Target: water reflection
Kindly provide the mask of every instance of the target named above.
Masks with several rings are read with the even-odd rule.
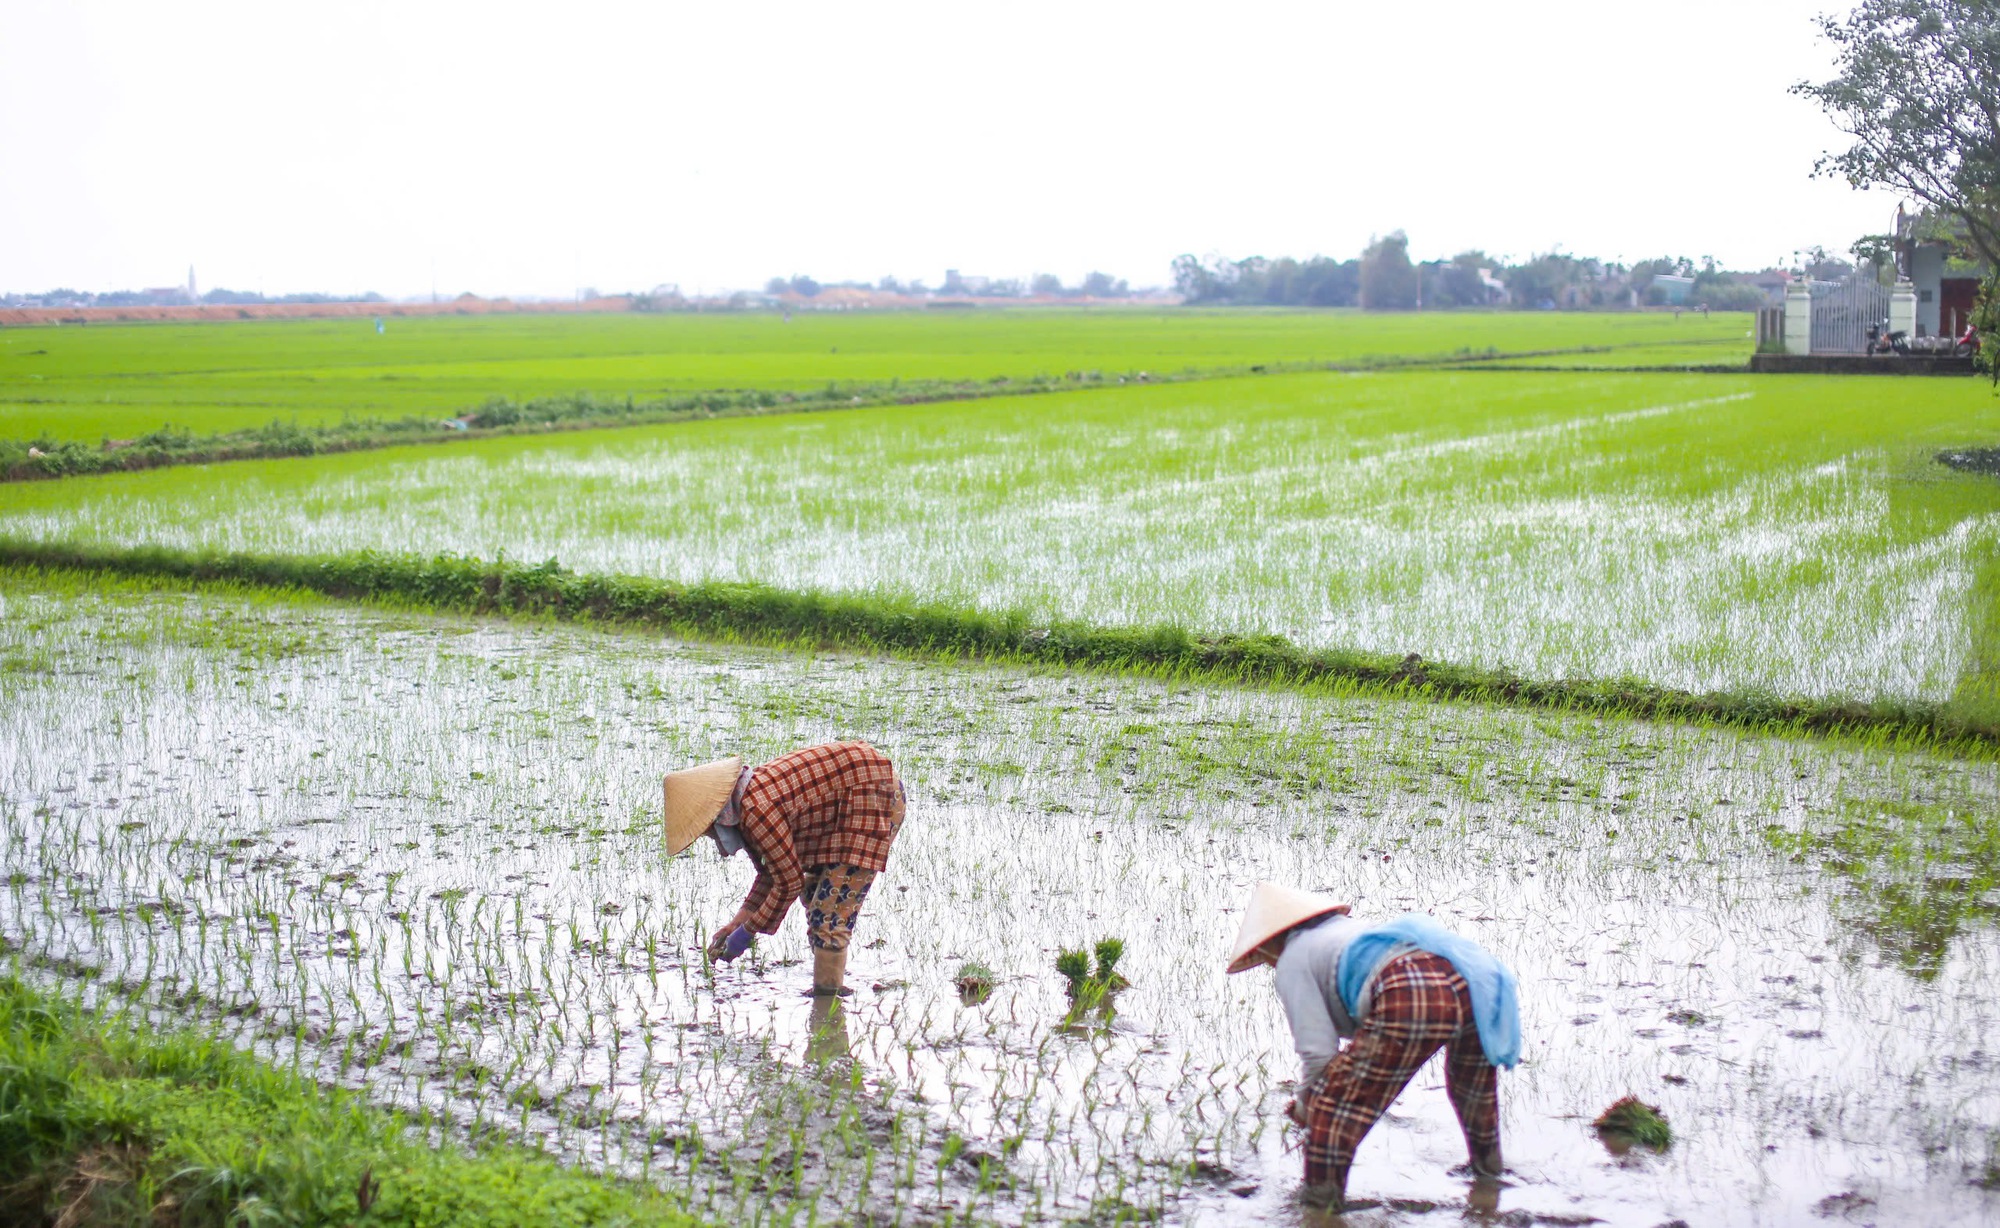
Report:
[[[1776,847],[1833,870],[1843,885],[1836,909],[1902,969],[1921,980],[1934,980],[1946,963],[1955,940],[1970,926],[1989,926],[2000,917],[2000,812],[1921,802],[1874,799],[1850,804],[1835,815],[1795,831],[1772,827],[1766,837]]]
[[[837,996],[813,997],[809,1018],[806,1057],[811,1064],[823,1066],[836,1061],[851,1061],[853,1048],[845,1000]]]

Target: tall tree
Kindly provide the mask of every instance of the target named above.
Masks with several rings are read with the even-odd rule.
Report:
[[[1389,235],[1372,241],[1361,257],[1359,273],[1359,305],[1369,310],[1408,309],[1416,307],[1419,284],[1417,272],[1409,260],[1407,235],[1399,229]]]
[[[1856,187],[1883,186],[1902,193],[1962,225],[1964,240],[1994,268],[2000,269],[2000,4],[1992,0],[1864,0],[1849,16],[1819,18],[1822,34],[1835,46],[1837,75],[1824,83],[1800,82],[1792,91],[1817,102],[1854,143],[1847,150],[1822,156],[1817,172],[1842,177]]]

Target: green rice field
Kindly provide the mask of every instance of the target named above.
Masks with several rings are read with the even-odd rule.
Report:
[[[1636,363],[1742,363],[1751,349],[1746,315],[1475,313],[1368,315],[1350,311],[1216,311],[1108,308],[1095,310],[983,309],[954,312],[697,314],[443,316],[388,318],[380,336],[369,319],[0,328],[0,438],[71,440],[130,438],[170,425],[204,434],[289,422],[444,415],[502,396],[518,400],[578,393],[643,398],[715,388],[797,389],[841,382],[1020,379],[1083,370],[1114,374],[1445,357],[1461,351],[1515,353],[1613,346]]]
[[[0,394],[0,430],[121,431],[173,412],[204,430],[292,415],[429,413],[502,396],[1201,369],[1209,379],[539,435],[0,484],[0,558],[56,542],[136,573],[0,565],[0,1112],[10,1077],[32,994],[70,1002],[109,1036],[173,1027],[242,1053],[303,1105],[315,1088],[376,1113],[353,1131],[442,1149],[433,1176],[558,1162],[604,1206],[663,1205],[716,1225],[1264,1225],[1282,1228],[1918,1222],[1948,1228],[1999,1221],[2000,758],[1990,743],[1634,719],[1634,708],[1444,702],[1420,688],[1120,667],[847,650],[720,625],[609,623],[455,612],[441,582],[317,597],[283,583],[445,554],[726,588],[741,600],[992,619],[1029,637],[1156,626],[1556,679],[1722,693],[1750,713],[1772,696],[2000,718],[2000,481],[1939,466],[1935,452],[1997,442],[2000,400],[1979,381],[1672,371],[1748,350],[1741,317],[986,311],[874,316],[502,317],[108,328],[0,331]],[[1300,1133],[1283,1115],[1298,1065],[1269,973],[1221,974],[1248,890],[1267,879],[1339,896],[1365,918],[1421,911],[1488,946],[1520,976],[1525,1060],[1500,1080],[1505,1181],[1472,1182],[1438,1068],[1424,1069],[1358,1152],[1344,1219],[1300,1204]],[[802,998],[811,958],[797,913],[736,964],[709,964],[700,948],[749,885],[744,859],[662,854],[659,773],[730,753],[761,760],[829,738],[866,738],[895,759],[910,812],[858,927],[846,1000]],[[1568,369],[1284,370],[1284,364],[1557,349]],[[1130,986],[1097,1007],[1070,1004],[1056,954],[1117,937]],[[1661,1152],[1607,1143],[1590,1123],[1625,1095],[1659,1106],[1673,1130]],[[247,553],[255,587],[142,574],[158,550]],[[388,1171],[348,1150],[337,1172]]]
[[[1200,631],[1280,634],[1304,644],[1406,654],[1550,679],[1631,677],[1696,691],[1754,689],[1790,696],[1986,702],[1999,503],[1992,481],[1941,469],[1930,453],[2000,431],[2000,405],[1974,382],[1694,375],[1399,372],[1273,376],[981,402],[752,419],[172,470],[0,488],[0,537],[314,555],[360,550],[555,559],[574,569],[922,600],[1107,624],[1170,623]]]

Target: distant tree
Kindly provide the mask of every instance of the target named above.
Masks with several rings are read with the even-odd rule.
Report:
[[[1341,261],[1316,256],[1302,262],[1286,257],[1273,261],[1254,256],[1233,262],[1215,254],[1203,260],[1186,253],[1174,260],[1172,267],[1175,291],[1189,304],[1236,303],[1317,306],[1352,306],[1357,302],[1360,264],[1354,260]]]
[[[788,288],[795,293],[807,297],[817,296],[822,287],[818,282],[809,276],[803,275],[793,275],[788,284]]]
[[[772,277],[767,282],[765,288],[766,293],[775,295],[784,293],[790,289],[790,280],[783,277]]]
[[[1569,292],[1583,280],[1586,271],[1584,263],[1565,253],[1551,252],[1534,256],[1523,264],[1507,270],[1504,280],[1514,306],[1529,309],[1551,308],[1574,304],[1575,295]]]
[[[1414,308],[1417,304],[1419,284],[1417,274],[1408,257],[1408,240],[1404,231],[1398,230],[1385,237],[1374,239],[1364,251],[1360,261],[1359,305],[1368,310],[1394,310]]]
[[[1173,260],[1171,266],[1174,290],[1188,305],[1226,302],[1233,300],[1233,280],[1230,274],[1232,266],[1220,256],[1212,256],[1205,262],[1192,254],[1182,254]]]
[[[1129,293],[1129,287],[1124,279],[1114,279],[1107,273],[1092,270],[1083,280],[1080,286],[1080,293],[1088,297],[1099,298],[1126,297]]]
[[[904,293],[906,288],[892,275],[881,278],[876,287],[880,291],[890,293]]]
[[[1684,257],[1664,257],[1640,261],[1634,264],[1628,276],[1628,282],[1641,289],[1655,276],[1693,276],[1694,266],[1692,261]]]
[[[1854,265],[1829,252],[1822,246],[1814,245],[1804,251],[1803,270],[1806,277],[1813,280],[1830,281],[1844,280],[1855,271]],[[1703,277],[1699,272],[1696,277],[1697,287],[1703,283]]]
[[[1687,300],[1690,305],[1721,311],[1751,311],[1768,305],[1767,295],[1762,289],[1725,275],[1726,279],[1714,281],[1693,290]]]
[[[1879,281],[1887,282],[1892,278],[1895,261],[1894,237],[1886,234],[1861,235],[1850,247],[1849,251],[1856,259],[1858,266],[1869,269]]]
[[[1816,101],[1854,144],[1844,151],[1821,157],[1816,173],[1843,178],[1856,187],[1885,186],[1962,225],[1964,239],[1992,268],[2000,269],[2000,5],[1990,0],[1864,0],[1847,17],[1821,16],[1820,31],[1835,48],[1837,73],[1830,81],[1796,83],[1792,92]]]
[[[1059,296],[1065,294],[1065,289],[1059,277],[1053,274],[1043,273],[1034,275],[1030,285],[1031,293],[1038,296]]]
[[[1468,307],[1489,305],[1494,292],[1485,282],[1481,271],[1493,268],[1496,263],[1481,250],[1473,249],[1458,254],[1439,268],[1433,285],[1427,286],[1426,305]]]

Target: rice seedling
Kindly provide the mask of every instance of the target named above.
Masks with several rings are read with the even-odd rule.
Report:
[[[1878,874],[1944,878],[1968,846],[1841,837],[1883,804],[1923,804],[1936,816],[2000,811],[2000,766],[1850,740],[1802,741],[1596,717],[1195,685],[1180,681],[717,648],[569,627],[479,622],[244,594],[0,572],[0,655],[44,664],[0,678],[0,960],[70,997],[193,1025],[288,1070],[438,1123],[434,1131],[526,1141],[570,1162],[655,1183],[710,1220],[1024,1221],[1142,1213],[1177,1222],[1284,1221],[1297,1162],[1278,1119],[1296,1069],[1281,1011],[1266,984],[1221,975],[1235,907],[1261,877],[1336,893],[1366,915],[1423,910],[1477,935],[1520,973],[1528,1060],[1501,1084],[1511,1214],[1736,1223],[1795,1219],[1854,1182],[1944,1225],[1990,1219],[1996,1195],[1968,1182],[1991,1158],[2000,1104],[1986,1065],[2000,937],[1977,910],[1928,936],[1939,958],[1915,969],[1898,954],[1925,919],[1859,888]],[[845,1012],[816,1018],[797,994],[807,952],[796,920],[737,965],[707,966],[697,950],[746,885],[741,868],[703,853],[666,862],[648,808],[661,767],[737,751],[754,760],[815,739],[867,735],[895,758],[917,802],[865,917]],[[1364,1147],[1353,1187],[1393,1223],[1462,1199],[1450,1106],[1427,1073]],[[1683,1124],[1669,1163],[1607,1169],[1587,1127],[1601,1105],[1635,1091]],[[1066,984],[1049,963],[1079,933],[1121,938],[1105,971],[1132,979],[1108,1024],[1065,1032]],[[991,997],[967,1010],[951,972],[991,952]]]
[[[1673,1142],[1673,1132],[1667,1120],[1655,1106],[1628,1095],[1616,1101],[1593,1121],[1592,1126],[1609,1145],[1622,1150],[1637,1145],[1656,1151],[1665,1151]]]
[[[961,963],[953,982],[959,993],[962,1002],[968,1005],[975,1005],[983,1002],[990,997],[995,983],[995,976],[990,967],[981,961],[972,960]]]

